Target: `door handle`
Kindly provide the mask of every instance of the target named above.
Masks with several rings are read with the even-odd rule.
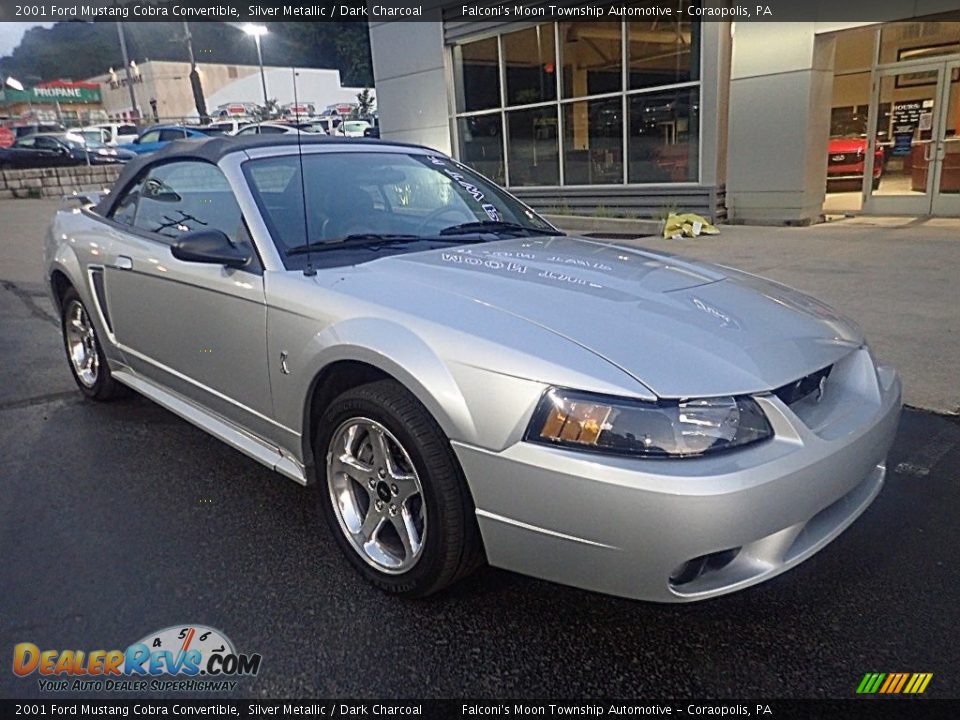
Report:
[[[122,255],[118,255],[114,264],[115,268],[123,270],[131,270],[133,266],[132,258]]]

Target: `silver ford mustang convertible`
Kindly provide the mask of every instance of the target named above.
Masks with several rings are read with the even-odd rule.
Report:
[[[482,562],[562,583],[647,601],[680,602],[710,598],[767,580],[807,559],[838,536],[875,498],[884,482],[885,458],[897,427],[902,392],[896,371],[876,363],[857,325],[812,298],[749,274],[603,241],[566,236],[502,189],[448,157],[425,148],[371,141],[268,137],[179,144],[129,164],[111,193],[57,213],[46,244],[47,281],[60,314],[68,363],[83,394],[104,401],[130,387],[282,474],[306,485],[316,481],[323,514],[346,557],[373,583],[391,593],[418,597],[446,587]]]

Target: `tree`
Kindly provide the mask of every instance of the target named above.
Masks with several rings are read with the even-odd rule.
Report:
[[[279,117],[281,113],[277,98],[267,100],[266,104],[256,106],[251,113],[252,116],[256,122],[265,122]]]
[[[357,101],[356,116],[362,118],[370,116],[373,111],[375,101],[371,93],[370,88],[364,88],[357,96]]]

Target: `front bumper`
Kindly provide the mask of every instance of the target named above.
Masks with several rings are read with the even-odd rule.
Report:
[[[520,442],[498,453],[458,443],[453,444],[472,491],[488,560],[492,565],[565,584],[630,598],[666,602],[692,601],[721,595],[759,583],[795,566],[828,544],[862,513],[879,492],[884,481],[886,456],[897,428],[901,403],[901,384],[893,368],[875,367],[868,350],[860,349],[835,365],[824,400],[791,409],[774,396],[757,396],[773,426],[776,437],[754,447],[697,459],[651,460],[595,456]]]

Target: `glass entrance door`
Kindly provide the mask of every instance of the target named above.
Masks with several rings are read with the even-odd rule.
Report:
[[[870,104],[870,127],[864,161],[864,211],[870,213],[921,215],[929,214],[960,215],[960,137],[957,133],[960,108],[958,90],[960,63],[955,61],[912,65],[907,67],[878,70]]]
[[[945,84],[940,122],[941,132],[941,140],[938,147],[932,213],[938,215],[960,216],[960,61],[955,61],[947,64],[944,73]]]

